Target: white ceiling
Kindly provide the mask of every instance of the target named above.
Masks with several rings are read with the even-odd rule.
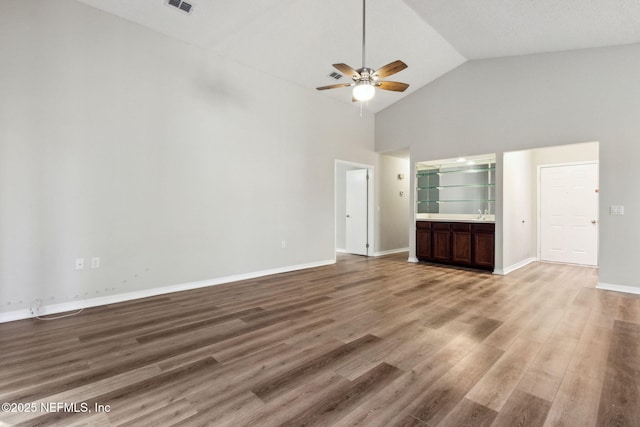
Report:
[[[410,87],[403,94],[378,90],[376,96],[365,108],[377,112],[470,59],[476,59],[635,43],[640,43],[640,0],[367,0],[367,37],[366,66],[375,69],[397,59],[403,60],[410,67],[386,79],[409,83]],[[334,63],[345,63],[357,68],[361,67],[362,1],[356,0],[192,0],[193,10],[189,15],[167,5],[165,0],[77,0],[84,3],[221,55],[263,72],[313,90],[318,86],[337,83],[328,76]],[[344,88],[318,92],[318,96],[328,96],[351,104],[351,90]]]

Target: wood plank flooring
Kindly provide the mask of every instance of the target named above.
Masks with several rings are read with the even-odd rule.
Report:
[[[404,253],[375,259],[345,255],[334,265],[85,310],[77,316],[47,322],[31,320],[0,324],[0,401],[21,404],[21,412],[0,412],[0,425],[183,426],[199,425],[236,426],[640,426],[640,296],[596,290],[597,270],[583,267],[534,263],[507,276],[408,262]]]

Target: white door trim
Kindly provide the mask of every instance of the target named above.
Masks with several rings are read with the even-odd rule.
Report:
[[[599,181],[599,161],[581,161],[577,162],[556,163],[539,165],[537,167],[537,175],[536,179],[537,187],[537,201],[536,205],[537,231],[537,249],[536,253],[538,262],[541,260],[541,224],[542,220],[541,215],[541,170],[544,168],[557,167],[581,165],[596,165],[598,170],[598,183]],[[599,233],[600,227],[598,227],[597,232],[598,232],[596,245],[597,257],[597,263],[599,266]],[[599,206],[598,211],[599,213]]]
[[[374,166],[370,165],[335,159],[334,162],[334,249],[336,249],[337,235],[337,223],[338,219],[337,206],[337,180],[338,166],[340,165],[368,170],[369,177],[368,194],[368,231],[367,229],[369,248],[368,246],[367,256],[373,256],[375,247],[374,236],[375,236],[374,229],[375,229],[374,224],[375,213],[374,206],[374,189],[375,185],[374,172]],[[341,220],[345,218],[340,218]]]

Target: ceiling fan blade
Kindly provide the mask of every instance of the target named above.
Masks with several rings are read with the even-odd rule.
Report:
[[[387,81],[377,82],[376,86],[380,88],[380,89],[392,91],[401,92],[405,91],[409,86],[409,84],[398,82]]]
[[[341,84],[337,84],[319,87],[316,88],[316,90],[324,90],[331,89],[335,88],[348,87],[353,85],[353,83],[343,83]]]
[[[333,64],[332,66],[341,72],[345,75],[353,79],[360,79],[361,75],[354,69],[348,65],[341,63],[337,64]]]
[[[388,76],[392,75],[401,71],[408,67],[404,62],[400,60],[395,61],[390,63],[380,68],[373,73],[373,76],[380,78],[384,78]]]

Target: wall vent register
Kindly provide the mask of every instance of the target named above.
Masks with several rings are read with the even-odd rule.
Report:
[[[167,5],[174,7],[186,13],[191,13],[193,5],[190,3],[184,1],[178,0],[167,0]]]

